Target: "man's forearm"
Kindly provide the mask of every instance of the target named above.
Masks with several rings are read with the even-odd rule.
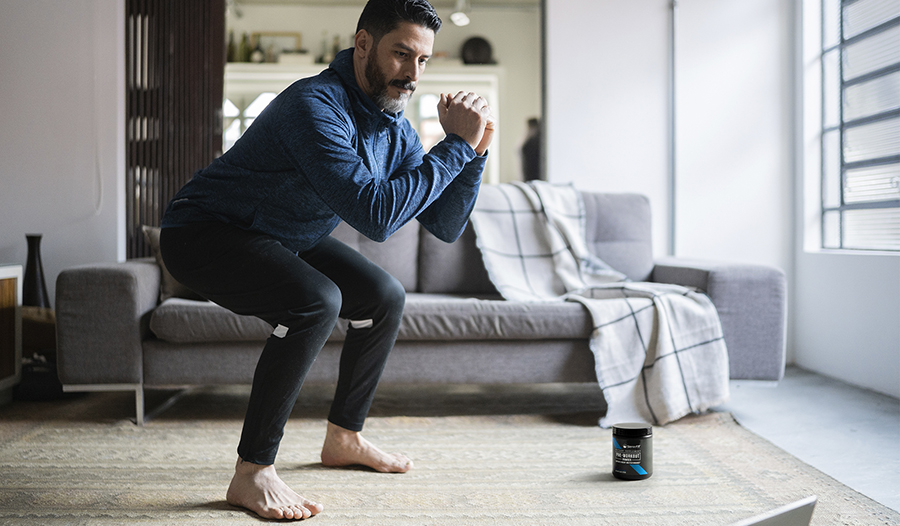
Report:
[[[481,176],[486,161],[486,157],[478,157],[468,163],[456,178],[432,204],[418,216],[419,222],[430,232],[440,239],[449,243],[455,241],[463,232],[475,203],[481,183]]]

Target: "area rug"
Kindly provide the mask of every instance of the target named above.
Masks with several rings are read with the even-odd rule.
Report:
[[[596,411],[578,412],[596,402],[597,391],[537,390],[515,393],[463,388],[434,392],[419,387],[380,392],[363,434],[386,449],[403,452],[415,461],[414,471],[400,475],[379,474],[366,469],[333,469],[322,466],[317,456],[324,436],[328,391],[312,391],[302,396],[287,427],[277,465],[280,475],[301,494],[325,504],[325,511],[309,521],[318,525],[659,525],[724,525],[812,494],[820,498],[812,524],[900,524],[900,515],[835,481],[739,426],[727,412],[693,416],[654,430],[654,474],[645,481],[621,481],[611,477],[611,433],[598,427]],[[185,395],[142,428],[131,423],[132,395],[124,393],[93,393],[55,402],[11,404],[0,409],[0,525],[178,524],[183,525],[259,524],[259,517],[224,503],[224,493],[231,476],[247,393],[244,387],[203,389]]]

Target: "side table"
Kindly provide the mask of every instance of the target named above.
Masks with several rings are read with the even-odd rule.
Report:
[[[13,387],[20,381],[21,375],[22,351],[22,316],[23,270],[21,265],[0,266],[0,404],[9,402],[12,398]]]

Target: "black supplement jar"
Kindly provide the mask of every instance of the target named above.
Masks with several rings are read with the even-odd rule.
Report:
[[[652,426],[644,423],[620,423],[612,426],[613,462],[613,474],[616,478],[628,480],[641,480],[649,478],[652,474]]]

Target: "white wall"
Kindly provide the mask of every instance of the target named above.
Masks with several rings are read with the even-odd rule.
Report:
[[[470,14],[471,23],[464,27],[457,27],[450,22],[450,8],[436,8],[444,24],[435,40],[434,52],[458,59],[463,43],[472,36],[482,36],[491,43],[495,60],[503,70],[500,93],[503,117],[500,123],[499,144],[501,181],[521,179],[520,148],[525,138],[528,118],[541,116],[541,19],[539,6],[476,7]],[[301,32],[304,47],[314,54],[319,54],[323,40],[330,49],[335,34],[341,38],[341,48],[349,47],[361,10],[360,6],[325,6],[252,4],[240,6],[240,18],[234,9],[228,13],[228,29],[234,31],[236,43],[243,32],[276,31]],[[439,71],[441,61],[433,60],[424,74]]]
[[[792,258],[793,118],[793,55],[791,2],[787,0],[722,1],[718,0],[679,0],[677,13],[676,102],[677,117],[675,246],[677,255],[765,264],[790,271]]]
[[[123,31],[124,7],[122,0],[4,0],[0,6],[0,131],[0,264],[25,264],[27,256],[25,233],[42,233],[42,260],[52,303],[55,290],[55,279],[60,270],[70,266],[97,261],[113,261],[124,258],[123,193],[124,147],[124,35]]]
[[[649,197],[653,213],[654,252],[659,256],[666,253],[668,204],[668,25],[668,0],[546,0],[547,101],[546,106],[547,178],[554,182],[572,182],[582,190],[643,193]]]
[[[675,255],[769,264],[789,271],[791,254],[792,127],[791,13],[789,0],[722,1],[718,0],[679,0],[676,40],[676,116]],[[654,253],[665,255],[669,233],[669,98],[670,0],[547,0],[548,177],[555,182],[572,181],[581,188],[617,192],[639,192],[649,196],[653,212]]]
[[[797,257],[794,290],[794,332],[792,340],[796,363],[803,368],[896,397],[900,397],[900,255],[849,254],[799,251]]]

